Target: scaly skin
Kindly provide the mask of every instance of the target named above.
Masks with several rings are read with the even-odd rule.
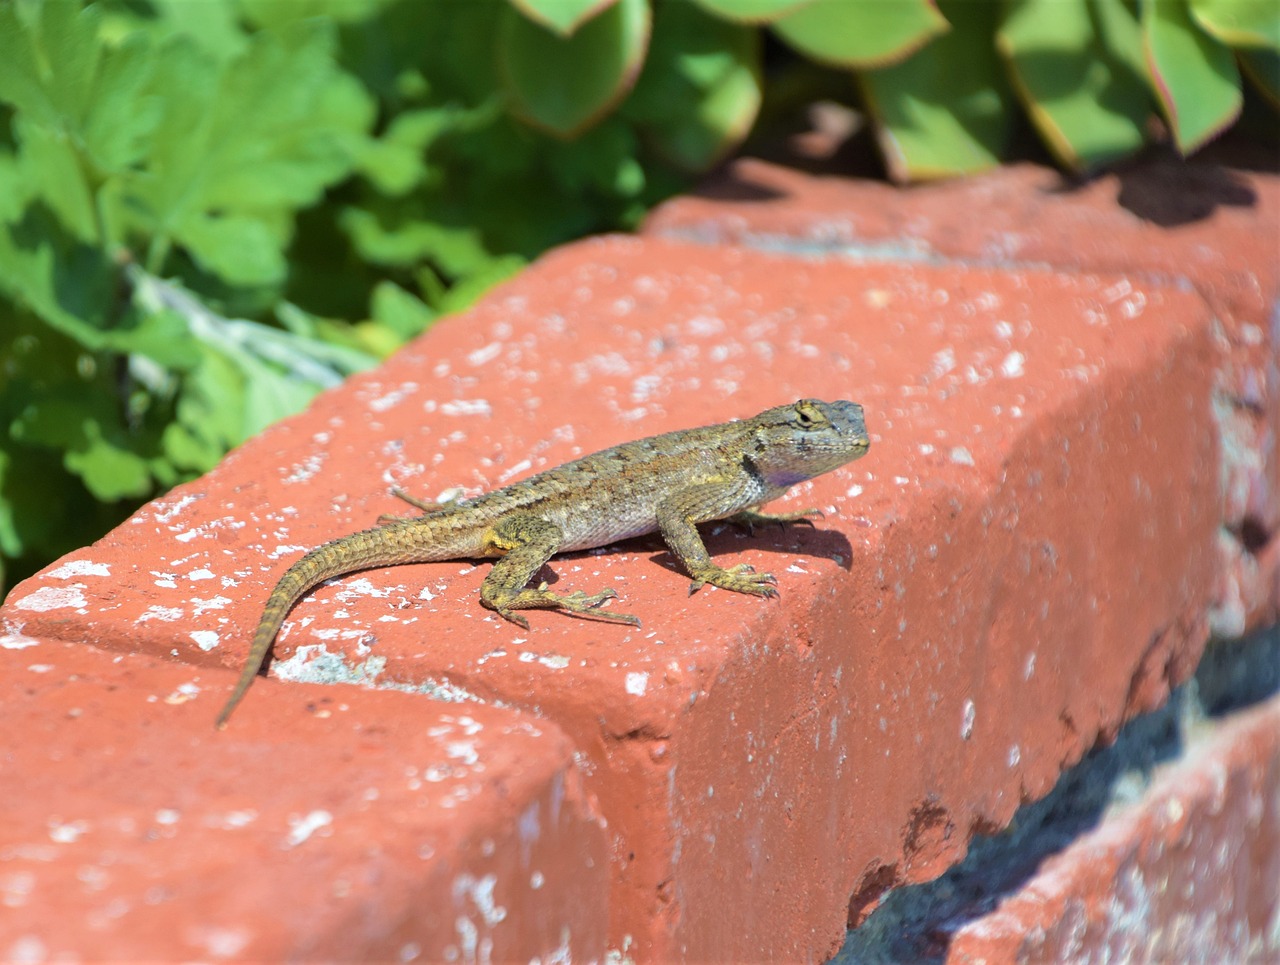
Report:
[[[744,564],[726,569],[712,563],[696,525],[725,518],[743,524],[809,522],[816,510],[780,515],[762,514],[756,509],[798,483],[833,470],[864,455],[869,447],[861,406],[845,401],[800,400],[745,420],[667,433],[606,449],[460,504],[427,504],[397,493],[424,512],[414,517],[384,517],[379,526],[333,540],[307,553],[288,569],[268,598],[241,676],[216,722],[222,728],[261,670],[287,613],[305,593],[328,579],[366,569],[406,563],[481,558],[499,558],[481,586],[481,604],[526,629],[529,623],[517,610],[548,607],[639,626],[637,617],[596,608],[617,595],[611,588],[589,596],[580,591],[565,596],[528,583],[554,554],[597,547],[657,531],[692,578],[690,593],[706,584],[759,596],[777,596],[775,577]]]

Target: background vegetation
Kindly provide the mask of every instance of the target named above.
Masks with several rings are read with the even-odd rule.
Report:
[[[724,158],[764,117],[781,118],[820,93],[856,100],[871,123],[887,174],[898,181],[959,174],[998,164],[1016,123],[1028,122],[1064,169],[1085,173],[1163,136],[1187,154],[1235,122],[1248,78],[1263,100],[1280,104],[1280,13],[1274,0],[632,0],[43,0],[0,0],[0,562],[0,587],[97,536],[148,497],[212,467],[227,450],[354,371],[369,366],[548,247],[591,232],[633,226],[648,208]]]

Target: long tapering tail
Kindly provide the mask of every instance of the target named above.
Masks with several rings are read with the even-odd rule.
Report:
[[[328,579],[369,568],[409,561],[415,555],[401,548],[387,550],[387,530],[409,528],[403,524],[389,526],[358,532],[319,546],[296,561],[283,575],[268,598],[241,674],[229,698],[216,719],[217,729],[223,729],[233,711],[241,701],[264,666],[275,638],[287,615],[300,598],[313,588]]]

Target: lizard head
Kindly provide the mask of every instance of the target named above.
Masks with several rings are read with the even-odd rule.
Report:
[[[865,425],[862,406],[844,400],[829,402],[805,398],[790,405],[781,406],[765,411],[755,418],[755,440],[746,455],[758,474],[770,486],[787,487],[833,470],[864,455],[870,444]]]

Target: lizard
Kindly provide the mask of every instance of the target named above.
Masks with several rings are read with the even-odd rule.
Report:
[[[721,520],[743,525],[807,522],[822,513],[812,509],[782,514],[763,513],[758,508],[801,482],[836,469],[866,454],[870,444],[860,404],[803,399],[743,420],[665,433],[602,450],[466,501],[430,504],[396,489],[394,493],[421,511],[421,515],[380,517],[374,527],[334,539],[306,553],[288,568],[267,598],[241,674],[215,724],[221,730],[266,663],[276,635],[292,607],[313,588],[328,580],[363,570],[417,562],[497,558],[480,589],[481,604],[524,629],[530,628],[520,609],[546,608],[639,626],[637,617],[598,607],[619,596],[611,587],[594,594],[552,592],[545,581],[532,587],[533,576],[556,554],[604,546],[657,531],[691,579],[690,594],[706,584],[761,597],[777,597],[776,578],[745,563],[722,569],[712,561],[696,525]]]

